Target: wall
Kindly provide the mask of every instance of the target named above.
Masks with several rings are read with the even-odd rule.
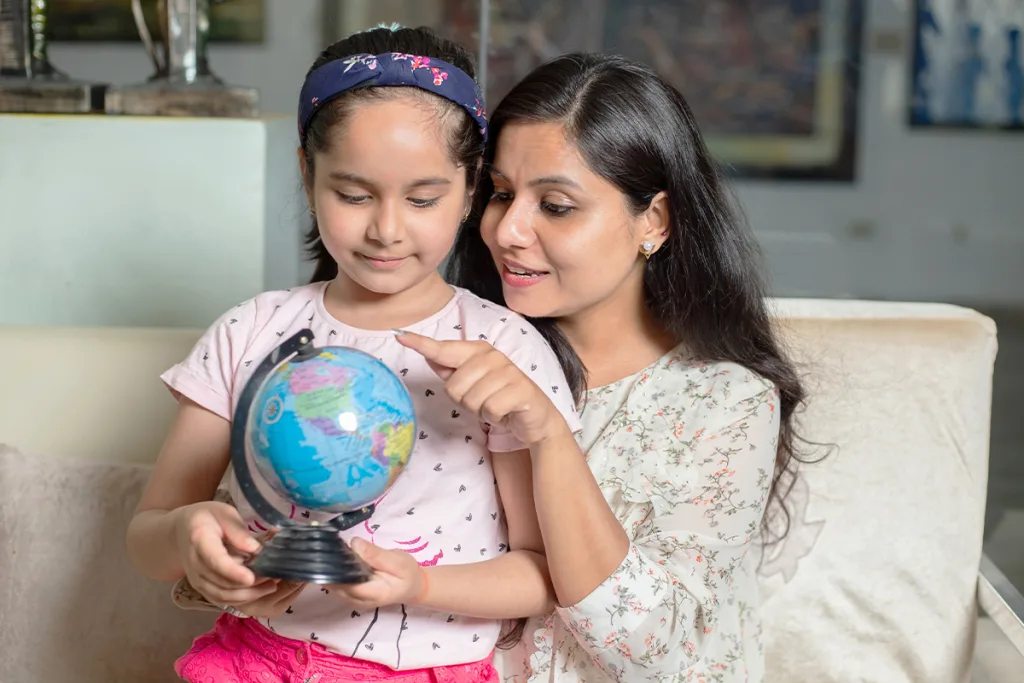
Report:
[[[739,194],[750,220],[764,244],[780,294],[947,301],[971,304],[1024,305],[1024,135],[977,132],[925,132],[907,129],[905,115],[912,0],[876,0],[869,3],[866,46],[879,31],[893,31],[906,36],[903,50],[892,53],[868,51],[863,65],[858,180],[854,185],[739,183]]]
[[[878,31],[893,31],[907,37],[902,50],[886,53],[868,50],[863,69],[858,181],[853,185],[740,183],[737,188],[749,218],[765,246],[777,290],[780,294],[940,300],[973,304],[1024,305],[1024,218],[1024,135],[910,131],[905,122],[911,0],[869,0],[866,45]],[[265,110],[292,114],[302,78],[321,46],[321,3],[310,0],[267,0],[268,38],[264,46],[212,46],[212,67],[229,82],[258,86],[262,91]],[[121,83],[144,80],[152,71],[141,45],[58,45],[51,50],[56,63],[81,77]],[[356,21],[365,10],[362,0],[347,0],[337,11],[340,20]],[[407,10],[394,18],[410,22]]]
[[[300,279],[300,223],[305,217],[305,204],[296,202],[294,123],[290,116],[268,116],[257,120],[153,117],[2,115],[0,119],[0,256],[0,324],[205,327],[226,310],[261,291],[291,287]]]
[[[858,182],[851,184],[784,184],[740,182],[737,189],[751,223],[765,247],[776,291],[782,295],[950,301],[993,311],[1002,328],[997,368],[993,447],[994,481],[1015,482],[1005,490],[1024,491],[1024,460],[1017,455],[1024,443],[1024,424],[1015,416],[1024,375],[1024,328],[1014,310],[1024,307],[1024,135],[912,131],[905,125],[912,0],[868,0],[861,97]],[[227,81],[261,87],[266,110],[291,113],[303,76],[321,44],[320,3],[309,0],[268,0],[268,40],[264,47],[211,47],[212,65]],[[124,82],[143,80],[151,71],[141,46],[56,46],[52,50],[55,61],[78,76]],[[333,0],[339,21],[357,23],[366,11],[366,0]],[[889,52],[869,48],[880,31],[897,36],[903,43]],[[395,20],[411,21],[408,5]],[[432,4],[424,1],[412,8],[421,14]]]

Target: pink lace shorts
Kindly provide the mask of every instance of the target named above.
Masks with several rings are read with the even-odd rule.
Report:
[[[474,663],[444,667],[403,671],[396,671],[380,664],[354,659],[330,652],[320,644],[286,639],[265,628],[256,619],[244,619],[222,613],[211,631],[197,638],[188,652],[175,663],[175,671],[180,678],[189,683],[248,683],[253,680],[262,683],[338,683],[384,681],[403,683],[499,683],[498,675],[489,659]]]

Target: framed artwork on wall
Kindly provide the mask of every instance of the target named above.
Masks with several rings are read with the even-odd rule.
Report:
[[[977,128],[1024,130],[1024,0],[915,0],[912,71],[909,116],[910,125],[914,127]]]
[[[51,41],[60,42],[139,42],[139,35],[132,13],[131,0],[49,0]],[[265,40],[265,0],[230,0],[226,2],[212,4],[211,13],[210,40],[215,42],[260,44]],[[142,4],[152,33],[157,32],[156,17],[157,0],[143,0]]]
[[[343,0],[338,12],[349,19],[337,24],[345,29],[340,35],[384,22],[430,26],[463,45],[478,50],[478,71],[490,110],[527,72],[556,55],[577,51],[618,53],[651,65],[685,94],[712,152],[731,175],[748,178],[853,181],[856,168],[857,116],[864,0],[456,0],[426,0],[412,4],[399,0]]]
[[[852,181],[856,175],[857,111],[864,4],[862,0],[761,0],[754,2],[718,0],[490,0],[487,51],[487,98],[492,109],[507,91],[532,68],[555,55],[572,51],[599,51],[617,53],[649,64],[684,93],[713,153],[731,175],[750,178]]]

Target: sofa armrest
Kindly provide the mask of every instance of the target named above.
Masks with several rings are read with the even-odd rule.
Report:
[[[980,606],[1023,657],[1024,655],[1024,598],[1003,573],[984,553],[981,559],[978,581],[978,601]]]

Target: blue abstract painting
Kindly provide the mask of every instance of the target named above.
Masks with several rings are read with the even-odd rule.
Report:
[[[1024,0],[915,0],[914,44],[910,122],[912,126],[973,127],[1024,129]]]

